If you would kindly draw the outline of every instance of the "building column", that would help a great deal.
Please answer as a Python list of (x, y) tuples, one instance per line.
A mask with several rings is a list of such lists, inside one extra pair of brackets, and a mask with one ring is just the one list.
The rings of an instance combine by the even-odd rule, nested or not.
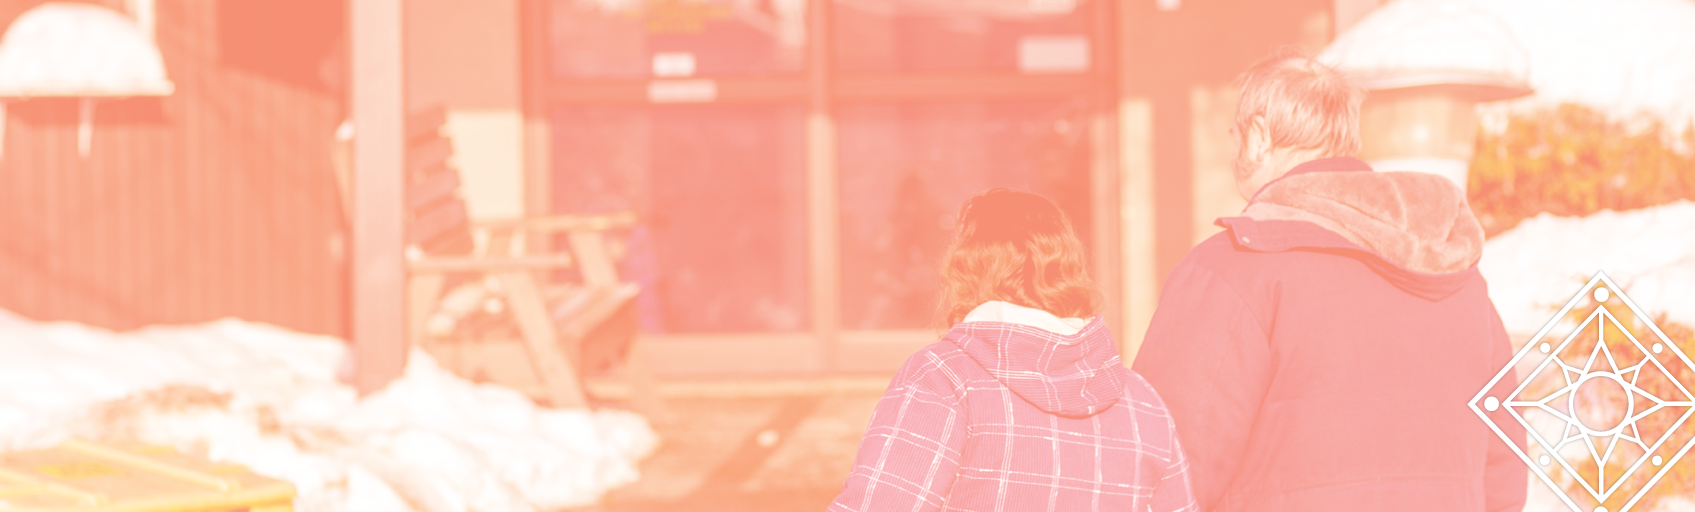
[(351, 116), (354, 124), (351, 310), (351, 333), (355, 385), (362, 394), (378, 391), (400, 375), (406, 364), (404, 234), (404, 163), (405, 145), (402, 0), (353, 0), (349, 2), (351, 53)]
[(1120, 330), (1121, 354), (1126, 365), (1130, 365), (1139, 350), (1156, 305), (1161, 281), (1157, 268), (1157, 214), (1155, 186), (1154, 106), (1150, 92), (1153, 81), (1149, 72), (1154, 58), (1151, 20), (1155, 10), (1151, 4), (1120, 3), (1114, 8), (1116, 74), (1116, 157), (1118, 165), (1119, 248), (1122, 325)]

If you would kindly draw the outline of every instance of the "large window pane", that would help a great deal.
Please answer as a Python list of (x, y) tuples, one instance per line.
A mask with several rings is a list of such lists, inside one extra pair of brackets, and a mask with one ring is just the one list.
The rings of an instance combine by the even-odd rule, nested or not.
[(803, 70), (806, 37), (805, 0), (550, 0), (549, 38), (552, 76), (562, 78), (614, 78), (763, 75), (797, 72)]
[(1086, 244), (1091, 223), (1089, 201), (1089, 153), (1084, 102), (1030, 102), (1026, 103), (982, 103), (846, 105), (838, 109), (841, 218), (841, 256), (844, 326), (849, 329), (903, 329), (936, 326), (939, 297), (939, 261), (950, 237), (958, 207), (967, 198), (988, 188), (1003, 187), (1040, 193), (1060, 203)]
[(833, 15), (835, 68), (845, 72), (974, 71), (983, 72), (1070, 73), (1087, 71), (1089, 66), (1088, 3), (1083, 0), (833, 0)]
[(564, 108), (554, 112), (554, 209), (565, 214), (632, 209), (643, 218), (643, 227), (630, 235), (626, 276), (644, 286), (638, 304), (646, 330), (666, 332), (739, 332), (803, 330), (807, 325), (804, 188), (804, 110), (797, 107)]

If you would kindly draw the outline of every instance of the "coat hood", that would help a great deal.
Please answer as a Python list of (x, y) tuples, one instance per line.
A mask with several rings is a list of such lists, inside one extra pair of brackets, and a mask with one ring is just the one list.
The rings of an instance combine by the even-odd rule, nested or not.
[(944, 339), (953, 343), (1015, 394), (1044, 412), (1067, 417), (1087, 417), (1110, 409), (1124, 394), (1128, 372), (1121, 360), (1117, 345), (1100, 316), (1094, 316), (1077, 334), (1063, 335), (1027, 325), (989, 321), (961, 322), (950, 329)]
[[(1376, 272), (1403, 289), (1436, 300), (1457, 291), (1480, 258), (1484, 239), (1483, 232), (1461, 190), (1444, 177), (1417, 172), (1372, 172), (1364, 162), (1347, 157), (1308, 162), (1262, 188), (1240, 217), (1219, 220), (1232, 231), (1236, 245), (1256, 250), (1331, 249), (1362, 251)], [(1311, 228), (1308, 224), (1336, 236), (1300, 232)], [(1255, 243), (1254, 235), (1244, 231), (1256, 231), (1263, 243)]]

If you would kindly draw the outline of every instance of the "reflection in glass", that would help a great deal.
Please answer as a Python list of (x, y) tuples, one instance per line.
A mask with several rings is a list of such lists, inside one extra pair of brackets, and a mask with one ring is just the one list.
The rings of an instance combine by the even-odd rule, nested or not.
[(846, 72), (972, 71), (989, 72), (1063, 73), (1087, 71), (1089, 63), (1088, 16), (1089, 3), (1083, 0), (833, 0), (834, 67)]
[(664, 332), (743, 332), (804, 330), (807, 326), (804, 188), (804, 110), (797, 107), (564, 108), (553, 113), (553, 199), (555, 212), (574, 213), (635, 210), (644, 222), (630, 237), (624, 275), (644, 287), (637, 303), (645, 330)]
[(838, 108), (843, 320), (845, 329), (909, 329), (935, 326), (940, 278), (937, 268), (952, 232), (957, 209), (966, 198), (990, 188), (1003, 187), (1036, 192), (1057, 201), (1071, 219), (1074, 227), (1087, 244), (1091, 224), (1089, 200), (1089, 151), (1083, 102), (1031, 102), (1027, 103), (977, 103), (849, 105)]
[(805, 0), (551, 0), (549, 4), (549, 49), (552, 76), (560, 78), (623, 78), (744, 75), (762, 75), (801, 72), (806, 38)]

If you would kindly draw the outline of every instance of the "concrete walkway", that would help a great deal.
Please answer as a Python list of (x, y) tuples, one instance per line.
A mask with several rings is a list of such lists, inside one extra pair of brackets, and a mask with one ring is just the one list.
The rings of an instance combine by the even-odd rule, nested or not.
[(878, 377), (848, 384), (747, 386), (711, 393), (666, 392), (671, 417), (653, 422), (663, 444), (641, 465), (642, 480), (609, 493), (598, 506), (580, 509), (576, 512), (717, 511), (822, 511), (839, 491), (887, 377)]

